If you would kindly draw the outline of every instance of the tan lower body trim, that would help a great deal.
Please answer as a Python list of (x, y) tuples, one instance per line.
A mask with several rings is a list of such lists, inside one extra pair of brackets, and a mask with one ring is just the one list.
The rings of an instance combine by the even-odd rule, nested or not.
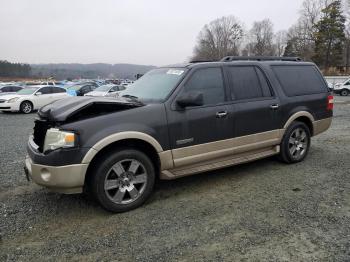
[(163, 170), (161, 173), (161, 179), (169, 180), (174, 179), (181, 177), (199, 173), (218, 169), (248, 162), (278, 154), (280, 149), (279, 146), (275, 146), (239, 154), (232, 156), (214, 160), (203, 163), (196, 164), (192, 165), (182, 168), (178, 168), (170, 170)]
[(172, 153), (174, 161), (174, 167), (176, 168), (193, 164), (207, 161), (220, 158), (258, 149), (265, 148), (279, 144), (283, 135), (284, 130), (274, 130), (271, 131), (244, 136), (210, 143), (203, 144), (172, 150)]
[(313, 122), (313, 134), (314, 136), (319, 134), (325, 131), (331, 126), (332, 118), (328, 118), (324, 119), (316, 121)]
[(260, 133), (234, 138), (215, 142), (191, 146), (163, 152), (160, 156), (162, 166), (161, 167), (161, 178), (166, 179), (171, 179), (197, 173), (220, 168), (246, 162), (279, 153), (279, 146), (285, 130), (281, 129)]

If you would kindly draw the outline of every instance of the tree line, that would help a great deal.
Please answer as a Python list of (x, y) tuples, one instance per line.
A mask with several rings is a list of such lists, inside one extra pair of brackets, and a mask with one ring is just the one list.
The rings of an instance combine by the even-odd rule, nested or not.
[(246, 29), (242, 22), (233, 15), (217, 19), (204, 26), (197, 37), (197, 42), (194, 48), (192, 60), (203, 60), (216, 61), (228, 55), (259, 56), (297, 56), (307, 61), (314, 61), (318, 66), (326, 71), (336, 67), (339, 70), (346, 70), (350, 71), (350, 0), (304, 0), (300, 9), (299, 16), (296, 22), (287, 30), (282, 30), (275, 33), (273, 23), (268, 18), (261, 21), (255, 21), (250, 29)]
[(7, 61), (1, 60), (0, 61), (0, 77), (29, 77), (31, 74), (31, 68), (29, 64), (15, 63), (11, 63)]

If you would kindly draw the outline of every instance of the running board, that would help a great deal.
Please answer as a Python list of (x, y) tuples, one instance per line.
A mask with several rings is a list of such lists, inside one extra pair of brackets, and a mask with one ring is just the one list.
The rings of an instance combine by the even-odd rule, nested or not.
[(280, 151), (280, 146), (274, 146), (267, 149), (262, 149), (244, 153), (245, 154), (240, 154), (230, 158), (217, 159), (213, 161), (209, 161), (205, 163), (201, 163), (179, 168), (168, 170), (163, 170), (161, 173), (161, 179), (169, 180), (190, 175), (204, 172), (209, 171), (240, 164), (245, 163), (264, 158), (274, 155), (278, 154)]

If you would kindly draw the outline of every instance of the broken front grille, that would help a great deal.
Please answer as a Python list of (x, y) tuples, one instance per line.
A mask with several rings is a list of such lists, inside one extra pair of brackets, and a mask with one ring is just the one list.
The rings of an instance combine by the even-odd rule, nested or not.
[(35, 122), (33, 137), (34, 136), (33, 140), (38, 147), (39, 152), (43, 152), (43, 148), (46, 134), (47, 130), (52, 127), (51, 126), (49, 122), (44, 120), (36, 119)]

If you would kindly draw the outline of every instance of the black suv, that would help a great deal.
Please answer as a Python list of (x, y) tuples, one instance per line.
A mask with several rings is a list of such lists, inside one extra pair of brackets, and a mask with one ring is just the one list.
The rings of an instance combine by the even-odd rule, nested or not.
[(139, 206), (150, 196), (156, 179), (172, 179), (206, 171), (234, 165), (274, 155), (278, 155), (283, 162), (294, 163), (301, 161), (306, 157), (310, 147), (310, 138), (328, 129), (331, 123), (333, 112), (333, 97), (328, 93), (327, 85), (315, 64), (292, 58), (228, 57), (219, 62), (209, 62), (193, 63), (163, 67), (150, 71), (120, 94), (119, 98), (85, 97), (73, 97), (44, 106), (38, 113), (33, 134), (28, 141), (28, 156), (26, 160), (26, 173), (38, 184), (63, 193), (90, 192), (105, 209), (115, 212), (127, 211)]

